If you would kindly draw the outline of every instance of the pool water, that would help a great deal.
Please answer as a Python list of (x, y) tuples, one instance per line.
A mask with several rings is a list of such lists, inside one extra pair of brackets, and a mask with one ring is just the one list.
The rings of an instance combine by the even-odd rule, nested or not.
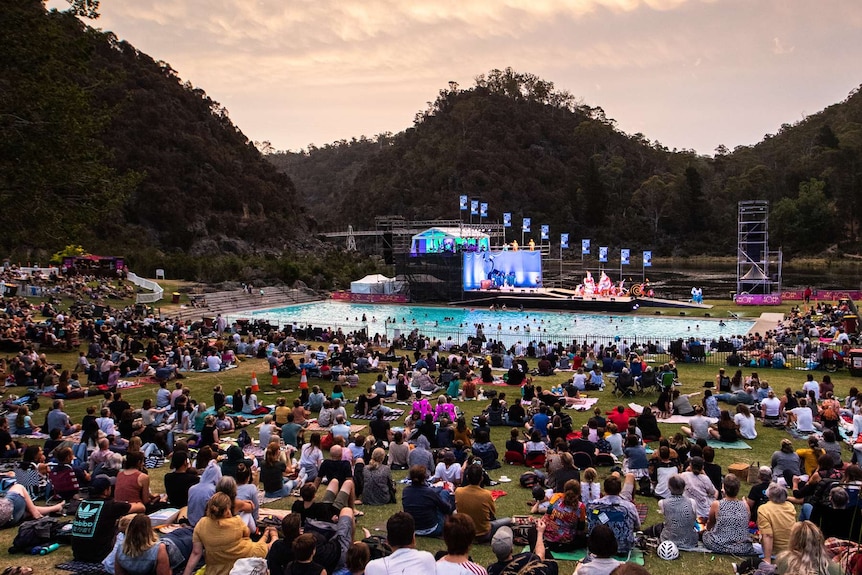
[(693, 337), (708, 340), (747, 333), (754, 324), (753, 320), (724, 319), (722, 326), (718, 319), (690, 318), (673, 318), (653, 316), (510, 310), (495, 311), (484, 308), (371, 304), (326, 301), (250, 312), (242, 315), (229, 316), (230, 322), (242, 316), (254, 320), (265, 319), (280, 326), (291, 324), (301, 327), (341, 328), (345, 332), (366, 328), (371, 336), (378, 333), (391, 337), (417, 329), (420, 333), (445, 339), (450, 336), (460, 342), (467, 335), (475, 334), (477, 325), (482, 325), (485, 337), (512, 344), (518, 341), (564, 341), (592, 339), (662, 340)]

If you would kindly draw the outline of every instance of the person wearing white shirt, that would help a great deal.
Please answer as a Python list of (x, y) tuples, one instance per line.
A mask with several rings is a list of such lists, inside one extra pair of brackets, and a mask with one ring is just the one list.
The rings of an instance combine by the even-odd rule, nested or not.
[(767, 397), (761, 401), (761, 415), (765, 421), (776, 421), (780, 418), (781, 401), (777, 398), (772, 390), (770, 390)]
[(208, 356), (206, 360), (209, 372), (216, 372), (220, 371), (222, 363), (220, 358), (215, 353), (211, 351)]
[(817, 431), (813, 419), (813, 414), (811, 410), (808, 406), (806, 398), (801, 398), (799, 401), (799, 407), (792, 409), (788, 412), (788, 419), (796, 421), (796, 431), (803, 433), (813, 433)]
[(809, 373), (807, 376), (807, 381), (804, 383), (802, 388), (805, 393), (806, 399), (809, 395), (809, 392), (813, 391), (815, 395), (815, 399), (818, 401), (820, 400), (819, 391), (820, 387), (819, 383), (814, 379), (813, 375)]
[(365, 568), (365, 575), (426, 574), (430, 575), (436, 573), (436, 563), (432, 554), (428, 552), (415, 549), (415, 523), (412, 516), (402, 511), (394, 514), (387, 520), (387, 542), (394, 551), (389, 556), (370, 561)]
[(437, 464), (431, 482), (440, 481), (450, 482), (456, 486), (460, 486), (462, 471), (461, 466), (457, 463), (453, 453), (447, 450), (444, 455), (443, 461)]
[(737, 412), (734, 416), (734, 420), (738, 426), (740, 435), (744, 439), (752, 440), (757, 438), (757, 434), (755, 427), (755, 418), (751, 413), (748, 407), (744, 404), (739, 404), (735, 407)]

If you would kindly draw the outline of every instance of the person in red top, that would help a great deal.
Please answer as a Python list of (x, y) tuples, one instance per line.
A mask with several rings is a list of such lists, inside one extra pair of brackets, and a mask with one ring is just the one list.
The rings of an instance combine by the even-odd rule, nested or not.
[(579, 354), (575, 354), (571, 361), (571, 371), (577, 371), (583, 364), (583, 357)]
[(625, 409), (622, 405), (619, 405), (609, 413), (607, 419), (612, 422), (616, 424), (619, 429), (628, 429), (629, 414), (628, 416)]
[(150, 493), (150, 477), (142, 471), (144, 466), (144, 457), (142, 452), (127, 453), (122, 472), (118, 473), (115, 486), (114, 495), (115, 500), (130, 503), (142, 503), (151, 511), (158, 509), (162, 497)]

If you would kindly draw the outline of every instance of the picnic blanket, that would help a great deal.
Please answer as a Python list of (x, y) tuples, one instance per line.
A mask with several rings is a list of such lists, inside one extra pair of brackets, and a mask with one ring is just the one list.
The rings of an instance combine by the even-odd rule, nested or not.
[(257, 495), (259, 506), (262, 506), (269, 503), (281, 500), (283, 497), (266, 497), (264, 490), (259, 490)]
[[(551, 555), (555, 560), (568, 561), (582, 561), (588, 554), (588, 549), (581, 549), (569, 552), (547, 551), (546, 554)], [(617, 556), (613, 558), (619, 561), (635, 563), (641, 566), (644, 566), (644, 555), (642, 550), (634, 548), (629, 556)], [(530, 552), (529, 545), (522, 550), (522, 552)]]
[(212, 371), (208, 369), (194, 370), (189, 370), (187, 371), (183, 370), (179, 370), (183, 373), (218, 373), (221, 371), (225, 371), (237, 368), (239, 366), (235, 364), (232, 364), (225, 367), (219, 371)]
[(91, 563), (73, 560), (68, 562), (57, 564), (56, 568), (66, 571), (71, 571), (79, 575), (112, 575), (106, 571), (105, 571), (101, 563)]
[[(322, 427), (315, 421), (309, 423), (305, 430), (308, 431), (328, 432), (330, 428), (328, 427)], [(363, 430), (368, 426), (365, 425), (350, 425), (350, 432), (353, 434)]]
[[(692, 416), (673, 415), (668, 418), (660, 419), (656, 420), (660, 423), (669, 424), (678, 424), (685, 425), (689, 424), (690, 420)], [(715, 423), (719, 420), (716, 418), (712, 418), (706, 417), (711, 423)]]
[(639, 522), (643, 525), (646, 520), (648, 512), (648, 505), (644, 503), (635, 503), (638, 513), (639, 518)]
[(582, 398), (581, 403), (577, 403), (570, 406), (566, 406), (565, 409), (570, 409), (578, 411), (587, 411), (592, 409), (592, 407), (600, 400), (597, 398)]
[(131, 389), (141, 387), (143, 387), (143, 384), (136, 380), (135, 381), (131, 380), (121, 380), (123, 379), (117, 381), (117, 389), (120, 390)]
[(738, 440), (734, 442), (725, 442), (713, 439), (708, 439), (707, 444), (711, 447), (715, 449), (739, 449), (743, 450), (747, 449), (751, 449), (753, 448), (742, 440)]
[[(384, 418), (385, 421), (393, 421), (398, 419), (404, 415), (404, 410), (396, 409), (392, 409)], [(376, 419), (376, 416), (373, 414), (364, 415), (358, 414), (351, 415), (351, 419), (369, 420)]]

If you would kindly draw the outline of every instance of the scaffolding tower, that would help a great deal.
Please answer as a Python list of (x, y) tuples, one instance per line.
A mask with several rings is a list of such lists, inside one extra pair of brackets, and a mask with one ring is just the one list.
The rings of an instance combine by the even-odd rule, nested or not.
[(769, 215), (769, 202), (765, 200), (739, 201), (738, 208), (737, 285), (737, 293), (760, 294), (771, 294), (781, 291), (782, 255), (781, 250), (769, 251), (768, 219)]

